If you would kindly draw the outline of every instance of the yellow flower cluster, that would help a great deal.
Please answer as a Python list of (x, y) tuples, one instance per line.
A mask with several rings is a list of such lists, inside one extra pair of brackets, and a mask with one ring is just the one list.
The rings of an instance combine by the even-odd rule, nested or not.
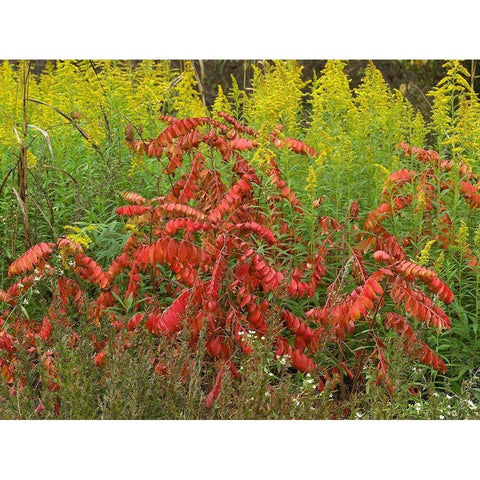
[(247, 95), (245, 91), (240, 89), (237, 81), (233, 75), (231, 77), (231, 87), (227, 95), (231, 109), (232, 113), (237, 119), (242, 120), (244, 117), (244, 106), (247, 99)]
[(480, 103), (468, 80), (470, 74), (459, 60), (447, 61), (443, 66), (446, 70), (446, 74), (432, 91), (427, 94), (433, 98), (431, 127), (437, 138), (439, 148), (444, 147), (449, 155), (473, 166), (478, 163), (480, 154)]
[[(70, 136), (74, 138), (78, 135), (68, 122), (67, 117), (76, 123), (97, 145), (106, 138), (113, 127), (111, 123), (117, 119), (122, 122), (147, 123), (162, 113), (162, 106), (171, 95), (170, 91), (173, 74), (169, 61), (143, 61), (135, 66), (130, 62), (120, 61), (95, 61), (91, 60), (77, 61), (68, 60), (47, 63), (42, 73), (38, 76), (31, 74), (29, 80), (29, 97), (42, 103), (29, 103), (29, 123), (35, 124), (48, 131), (55, 131), (56, 136)], [(12, 127), (15, 121), (19, 119), (19, 110), (22, 98), (20, 93), (21, 73), (20, 69), (14, 69), (9, 62), (3, 62), (0, 68), (0, 112), (2, 119), (0, 126), (0, 141), (7, 144), (11, 143), (13, 132)]]
[(21, 99), (21, 93), (18, 92), (18, 81), (17, 72), (13, 70), (12, 65), (7, 61), (3, 61), (0, 67), (0, 144), (9, 145), (16, 141), (15, 138), (14, 129), (16, 122), (17, 104), (18, 106), (17, 99)]
[(275, 153), (272, 148), (271, 143), (268, 137), (271, 130), (270, 125), (266, 123), (260, 126), (256, 140), (258, 145), (252, 157), (252, 163), (258, 167), (263, 167), (268, 164), (269, 160), (275, 157)]
[(308, 177), (307, 175), (305, 190), (310, 196), (312, 198), (316, 196), (317, 184), (317, 175), (313, 166), (310, 166), (308, 172)]
[(96, 225), (88, 225), (82, 228), (75, 226), (70, 225), (66, 225), (63, 229), (72, 231), (74, 233), (67, 234), (66, 237), (70, 240), (85, 248), (89, 247), (93, 240), (88, 236), (87, 232), (95, 230), (98, 228)]
[(217, 112), (221, 111), (226, 113), (232, 116), (233, 112), (230, 103), (221, 86), (222, 85), (218, 85), (218, 93), (213, 105), (212, 110), (213, 115), (216, 116)]
[(469, 229), (466, 223), (462, 220), (460, 222), (460, 226), (457, 233), (456, 238), (456, 243), (461, 250), (464, 250), (468, 245)]
[(405, 141), (418, 145), (423, 145), (427, 131), (422, 115), (414, 112), (413, 108), (399, 91), (391, 91), (380, 72), (371, 61), (367, 66), (362, 81), (358, 89), (352, 89), (345, 69), (348, 63), (338, 60), (329, 60), (319, 76), (314, 78), (310, 98), (311, 119), (305, 140), (320, 152), (317, 161), (317, 168), (324, 167), (322, 171), (334, 176), (331, 181), (344, 182), (353, 186), (358, 180), (359, 168), (370, 168), (368, 176), (375, 181), (377, 190), (382, 187), (384, 176), (398, 167), (399, 161), (395, 148), (398, 143)]
[[(395, 171), (400, 157), (395, 151), (396, 144), (403, 140), (422, 147), (429, 131), (421, 114), (416, 112), (399, 91), (392, 91), (372, 61), (367, 65), (362, 82), (357, 89), (352, 89), (346, 70), (347, 61), (329, 60), (320, 74), (315, 76), (311, 85), (302, 79), (302, 68), (294, 61), (276, 61), (254, 64), (252, 83), (248, 95), (232, 76), (230, 90), (224, 91), (220, 86), (211, 113), (221, 110), (233, 115), (260, 130), (259, 144), (278, 123), (284, 124), (283, 135), (297, 137), (305, 130), (305, 139), (318, 153), (313, 162), (304, 162), (299, 171), (300, 175), (307, 175), (311, 165), (318, 177), (326, 171), (341, 172), (341, 179), (353, 185), (358, 175), (359, 167), (369, 169), (367, 177), (374, 179), (379, 176), (379, 164), (388, 171)], [(47, 63), (41, 75), (29, 74), (28, 97), (39, 102), (29, 102), (28, 123), (41, 128), (50, 136), (56, 155), (61, 156), (79, 146), (79, 153), (90, 147), (89, 142), (106, 148), (118, 141), (127, 122), (143, 128), (143, 138), (153, 138), (165, 125), (157, 118), (163, 114), (181, 118), (208, 115), (208, 110), (202, 101), (194, 64), (185, 61), (181, 72), (173, 69), (170, 61), (66, 60)], [(472, 166), (480, 160), (480, 104), (468, 81), (469, 73), (458, 60), (445, 63), (446, 76), (429, 95), (433, 98), (432, 120), (428, 126), (438, 137), (440, 144)], [(15, 127), (22, 124), (22, 64), (16, 66), (4, 61), (0, 66), (0, 146), (16, 146)], [(41, 161), (46, 148), (36, 150), (38, 142), (33, 142), (30, 166)], [(257, 155), (265, 159), (270, 153), (266, 145)], [(72, 125), (72, 121), (85, 133), (87, 142)], [(308, 126), (303, 129), (308, 114)], [(134, 170), (143, 165), (135, 164)]]
[(175, 92), (176, 94), (173, 100), (173, 107), (176, 112), (176, 114), (179, 118), (196, 117), (204, 116), (208, 114), (208, 111), (202, 102), (197, 83), (194, 67), (191, 62), (186, 62), (185, 69), (179, 78), (178, 82), (175, 87)]
[(263, 126), (272, 130), (279, 122), (285, 127), (284, 132), (286, 136), (296, 136), (300, 133), (301, 125), (302, 100), (304, 96), (303, 90), (307, 83), (302, 80), (302, 71), (303, 67), (299, 67), (295, 61), (275, 61), (271, 63), (265, 62), (261, 67), (253, 65), (253, 76), (252, 85), (253, 89), (246, 106), (246, 117), (249, 123), (256, 127)]
[(346, 122), (354, 108), (353, 96), (350, 88), (348, 76), (343, 72), (347, 62), (339, 61), (328, 61), (320, 77), (315, 77), (313, 83), (310, 103), (312, 112), (311, 120), (309, 129), (307, 133), (306, 141), (315, 148), (327, 145), (338, 152), (340, 146), (345, 140)]
[(444, 251), (441, 251), (435, 263), (434, 268), (435, 272), (440, 273), (440, 272), (442, 269), (445, 262), (445, 255)]
[(435, 239), (434, 239), (427, 242), (424, 247), (421, 251), (417, 258), (416, 263), (423, 266), (429, 265), (428, 264), (430, 260), (430, 252), (433, 245), (436, 241)]

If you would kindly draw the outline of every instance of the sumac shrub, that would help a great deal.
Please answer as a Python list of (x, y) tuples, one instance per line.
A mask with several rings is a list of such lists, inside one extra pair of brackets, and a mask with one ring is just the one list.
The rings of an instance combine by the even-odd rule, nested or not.
[[(135, 192), (122, 192), (126, 205), (118, 207), (115, 213), (128, 221), (132, 234), (120, 254), (104, 269), (77, 244), (67, 238), (36, 245), (10, 265), (9, 274), (15, 282), (0, 295), (4, 307), (0, 319), (0, 359), (3, 381), (21, 386), (26, 377), (17, 358), (19, 351), (28, 351), (29, 358), (51, 390), (59, 391), (62, 372), (56, 368), (56, 347), (52, 331), (60, 331), (69, 338), (69, 348), (77, 348), (80, 322), (89, 322), (95, 354), (92, 360), (100, 369), (113, 360), (111, 350), (135, 348), (135, 336), (165, 337), (174, 349), (180, 334), (188, 339), (190, 358), (182, 358), (182, 374), (188, 375), (199, 347), (214, 370), (205, 403), (210, 407), (220, 393), (224, 373), (240, 379), (240, 367), (255, 347), (266, 342), (276, 358), (285, 358), (293, 369), (316, 377), (320, 391), (329, 383), (343, 397), (365, 384), (364, 371), (368, 363), (376, 370), (376, 383), (383, 383), (393, 392), (385, 343), (391, 329), (399, 335), (408, 356), (444, 373), (446, 364), (422, 339), (420, 324), (441, 331), (450, 327), (450, 320), (441, 305), (453, 302), (453, 293), (434, 271), (407, 259), (407, 243), (384, 227), (385, 220), (399, 215), (412, 201), (412, 195), (402, 195), (402, 187), (420, 174), (420, 186), (432, 200), (430, 185), (434, 182), (433, 162), (438, 169), (450, 168), (432, 153), (401, 146), (428, 164), (421, 173), (403, 170), (393, 173), (381, 204), (363, 218), (354, 202), (344, 220), (321, 215), (321, 202), (315, 202), (314, 234), (305, 240), (296, 227), (310, 215), (284, 179), (275, 156), (281, 151), (314, 157), (317, 153), (302, 141), (283, 136), (279, 127), (262, 139), (255, 130), (220, 112), (222, 122), (206, 117), (179, 119), (163, 117), (170, 125), (153, 140), (136, 139), (133, 126), (126, 128), (126, 141), (135, 154), (158, 158), (170, 185), (167, 191), (150, 200)], [(462, 194), (472, 208), (478, 207), (478, 187), (467, 178), (459, 185)], [(151, 366), (160, 375), (170, 375), (170, 360), (160, 348)], [(41, 285), (44, 292), (32, 316), (23, 307), (24, 298)], [(252, 160), (260, 147), (264, 157), (260, 163)], [(110, 325), (116, 333), (108, 336), (103, 326)]]

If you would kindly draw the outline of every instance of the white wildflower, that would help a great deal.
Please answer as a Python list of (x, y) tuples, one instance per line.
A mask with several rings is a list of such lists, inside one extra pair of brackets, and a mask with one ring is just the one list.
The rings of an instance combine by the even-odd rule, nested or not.
[(285, 365), (287, 361), (288, 357), (288, 355), (281, 356), (279, 360), (282, 365)]
[(470, 409), (471, 410), (477, 410), (477, 408), (475, 404), (470, 400), (467, 400), (466, 402)]

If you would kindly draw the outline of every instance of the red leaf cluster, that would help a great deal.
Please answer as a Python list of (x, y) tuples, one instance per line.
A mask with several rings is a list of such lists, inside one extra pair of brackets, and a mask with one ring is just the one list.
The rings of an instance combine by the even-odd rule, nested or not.
[(8, 271), (8, 275), (11, 276), (22, 274), (32, 271), (35, 267), (41, 268), (52, 253), (52, 249), (56, 247), (56, 244), (52, 243), (39, 243), (31, 248), (11, 264)]
[[(386, 229), (387, 219), (399, 214), (423, 194), (433, 194), (434, 174), (428, 169), (420, 173), (403, 169), (390, 175), (379, 206), (365, 217), (362, 230), (358, 225), (362, 217), (357, 202), (352, 202), (345, 222), (322, 214), (313, 228), (312, 240), (304, 240), (277, 202), (287, 200), (296, 216), (306, 215), (298, 197), (283, 178), (281, 168), (272, 157), (266, 170), (270, 183), (248, 163), (249, 151), (258, 148), (256, 131), (226, 114), (218, 114), (226, 123), (204, 117), (179, 120), (163, 116), (169, 124), (155, 139), (135, 141), (133, 127), (126, 130), (126, 140), (132, 151), (169, 159), (166, 175), (182, 170), (165, 195), (149, 200), (134, 192), (121, 193), (128, 205), (117, 208), (116, 215), (132, 217), (139, 228), (105, 271), (74, 242), (58, 240), (59, 251), (68, 249), (76, 266), (65, 275), (59, 275), (50, 263), (55, 244), (39, 243), (10, 265), (9, 276), (23, 275), (37, 268), (37, 280), (31, 275), (15, 282), (6, 291), (0, 290), (0, 300), (7, 305), (6, 315), (12, 315), (12, 330), (8, 334), (0, 321), (0, 349), (8, 355), (0, 360), (3, 378), (9, 383), (16, 373), (15, 353), (20, 347), (36, 353), (36, 339), (41, 338), (52, 350), (48, 356), (35, 360), (45, 366), (52, 389), (58, 388), (53, 329), (62, 328), (70, 335), (72, 349), (80, 340), (70, 312), (86, 309), (96, 335), (91, 336), (95, 349), (94, 364), (108, 371), (110, 350), (132, 348), (138, 335), (162, 336), (178, 346), (179, 332), (184, 333), (194, 354), (203, 344), (208, 359), (216, 368), (215, 384), (205, 399), (209, 408), (219, 395), (226, 370), (239, 379), (236, 366), (273, 332), (275, 357), (287, 356), (296, 370), (337, 382), (344, 372), (351, 379), (362, 378), (358, 354), (348, 355), (348, 342), (354, 342), (358, 323), (367, 324), (367, 343), (365, 359), (377, 359), (377, 380), (386, 382), (388, 390), (394, 389), (388, 376), (388, 359), (381, 341), (378, 318), (386, 318), (385, 325), (401, 335), (411, 356), (444, 373), (446, 366), (428, 346), (419, 342), (413, 328), (401, 314), (406, 314), (441, 330), (451, 325), (448, 316), (423, 289), (427, 289), (447, 305), (453, 301), (453, 293), (434, 271), (407, 260), (404, 244)], [(50, 307), (40, 324), (13, 308), (20, 296), (44, 278), (57, 278)], [(278, 128), (266, 139), (276, 146), (314, 157), (315, 151), (301, 140), (280, 137)], [(401, 144), (400, 148), (425, 163), (451, 171), (451, 164), (439, 161), (438, 154)], [(474, 176), (465, 169), (466, 182), (460, 184), (460, 191), (472, 208), (477, 208), (477, 188), (470, 182)], [(164, 375), (169, 369), (161, 351), (151, 367)], [(338, 359), (321, 365), (322, 352), (336, 348)], [(418, 195), (404, 194), (403, 189), (419, 181)], [(444, 216), (444, 241), (449, 242), (450, 225)], [(349, 246), (346, 231), (353, 228), (356, 244)], [(78, 277), (90, 283), (88, 291)], [(181, 376), (188, 376), (188, 363)], [(217, 170), (214, 166), (218, 160), (223, 166)], [(173, 298), (168, 307), (164, 299)], [(103, 332), (110, 327), (109, 337)]]

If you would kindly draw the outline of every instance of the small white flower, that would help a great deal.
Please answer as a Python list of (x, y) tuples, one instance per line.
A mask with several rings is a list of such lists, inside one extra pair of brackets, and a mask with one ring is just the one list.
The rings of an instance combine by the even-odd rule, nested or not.
[(433, 395), (434, 397), (438, 397), (439, 396), (437, 392), (434, 392)]
[(270, 397), (271, 396), (270, 392), (266, 391), (264, 395), (266, 396), (264, 397)]
[(446, 418), (442, 415), (440, 415), (439, 418), (440, 420), (444, 420)]
[(245, 332), (243, 331), (239, 331), (238, 334), (239, 335), (241, 336), (245, 334)]
[(275, 375), (271, 372), (269, 372), (268, 374), (269, 376), (273, 376)]
[(294, 402), (296, 406), (299, 406), (300, 405), (300, 401), (296, 398), (292, 398), (293, 403)]
[(477, 410), (477, 408), (475, 404), (470, 400), (467, 400), (466, 402), (471, 410)]
[(265, 336), (263, 336), (262, 335), (261, 340), (265, 340)]
[(448, 393), (446, 396), (447, 399), (451, 399), (452, 397), (452, 395), (451, 397)]
[(420, 411), (422, 407), (422, 405), (420, 403), (416, 403), (415, 406), (416, 411), (419, 412), (420, 412)]
[(363, 413), (359, 411), (357, 412), (356, 413), (356, 417), (360, 419), (361, 418), (363, 417)]
[(29, 303), (27, 298), (24, 298), (23, 303), (25, 305), (27, 305)]

